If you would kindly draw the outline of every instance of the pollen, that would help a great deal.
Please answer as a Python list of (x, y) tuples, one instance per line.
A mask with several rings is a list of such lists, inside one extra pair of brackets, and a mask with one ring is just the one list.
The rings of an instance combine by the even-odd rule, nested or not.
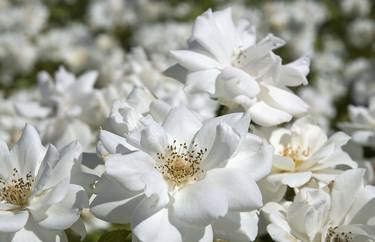
[(29, 172), (25, 177), (20, 176), (19, 171), (15, 168), (14, 168), (11, 176), (6, 180), (0, 176), (0, 202), (3, 202), (21, 207), (27, 206), (28, 198), (30, 197), (34, 183), (34, 177)]
[(325, 242), (351, 242), (353, 238), (352, 237), (352, 233), (350, 232), (340, 232), (338, 231), (338, 227), (330, 227), (328, 230), (326, 240)]
[(311, 152), (310, 148), (304, 149), (302, 149), (299, 145), (296, 149), (292, 149), (290, 146), (286, 146), (280, 153), (282, 156), (291, 158), (297, 167), (302, 163), (303, 163), (303, 160), (307, 158), (311, 153)]
[(173, 188), (177, 188), (184, 185), (192, 183), (198, 180), (202, 176), (204, 172), (200, 165), (204, 155), (207, 151), (207, 149), (198, 149), (196, 143), (192, 143), (190, 147), (185, 143), (181, 144), (177, 144), (175, 139), (172, 144), (167, 146), (166, 152), (163, 154), (158, 153), (156, 162), (154, 168), (160, 172), (166, 180)]

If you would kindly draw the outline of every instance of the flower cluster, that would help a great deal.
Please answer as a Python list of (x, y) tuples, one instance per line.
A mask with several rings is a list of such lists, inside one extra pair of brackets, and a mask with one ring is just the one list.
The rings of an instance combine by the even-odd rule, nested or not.
[[(371, 1), (342, 0), (337, 6), (315, 1), (264, 2), (250, 8), (243, 3), (203, 10), (189, 3), (174, 3), (146, 0), (77, 1), (3, 1), (0, 7), (0, 74), (0, 87), (5, 89), (0, 98), (0, 242), (63, 242), (81, 240), (92, 242), (98, 241), (173, 242), (246, 242), (250, 241), (309, 242), (375, 242), (375, 95), (373, 57), (361, 49), (374, 48), (375, 26)], [(330, 25), (342, 20), (347, 24), (338, 32), (348, 34), (347, 43), (329, 33)], [(19, 88), (20, 79), (34, 79), (37, 84), (28, 89)], [(348, 50), (356, 50), (361, 58), (350, 60)]]

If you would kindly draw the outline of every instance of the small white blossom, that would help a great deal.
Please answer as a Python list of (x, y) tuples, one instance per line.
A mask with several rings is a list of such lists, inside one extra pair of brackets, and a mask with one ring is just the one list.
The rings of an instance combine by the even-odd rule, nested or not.
[(7, 146), (4, 142), (0, 141), (0, 240), (13, 242), (26, 240), (36, 242), (66, 241), (64, 230), (70, 228), (79, 218), (80, 210), (88, 204), (86, 193), (83, 188), (77, 185), (71, 184), (73, 166), (75, 165), (81, 153), (81, 149), (78, 143), (72, 143), (58, 151), (52, 144), (46, 148), (42, 145), (37, 131), (31, 126), (27, 124), (21, 137), (12, 149), (8, 150)]

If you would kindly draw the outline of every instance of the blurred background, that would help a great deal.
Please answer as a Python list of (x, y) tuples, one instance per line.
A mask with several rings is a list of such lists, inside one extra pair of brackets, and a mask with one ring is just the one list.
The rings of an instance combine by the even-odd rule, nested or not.
[[(311, 113), (327, 131), (338, 130), (338, 123), (349, 120), (347, 109), (348, 105), (368, 106), (371, 96), (375, 96), (375, 2), (371, 0), (279, 1), (255, 1), (193, 0), (189, 1), (171, 0), (160, 1), (152, 0), (0, 0), (0, 137), (11, 140), (10, 133), (22, 126), (25, 120), (18, 121), (19, 114), (12, 105), (17, 102), (41, 99), (36, 92), (39, 72), (44, 71), (52, 75), (62, 66), (72, 73), (79, 75), (89, 70), (96, 70), (99, 74), (95, 84), (96, 89), (103, 90), (115, 82), (143, 82), (147, 79), (159, 79), (164, 69), (173, 63), (168, 54), (169, 50), (185, 48), (195, 18), (209, 8), (220, 9), (230, 6), (236, 22), (242, 18), (248, 19), (257, 28), (257, 40), (270, 32), (286, 40), (287, 44), (276, 51), (283, 59), (286, 64), (302, 55), (308, 55), (312, 59), (309, 77), (310, 85), (294, 89), (311, 107)], [(89, 235), (84, 241), (97, 242), (104, 231), (108, 231), (100, 241), (118, 241), (119, 236), (126, 241), (128, 227), (118, 225), (108, 226), (97, 221), (92, 223)], [(79, 241), (79, 237), (69, 232), (70, 241)], [(146, 80), (149, 85), (154, 80)], [(271, 241), (263, 238), (258, 241)]]

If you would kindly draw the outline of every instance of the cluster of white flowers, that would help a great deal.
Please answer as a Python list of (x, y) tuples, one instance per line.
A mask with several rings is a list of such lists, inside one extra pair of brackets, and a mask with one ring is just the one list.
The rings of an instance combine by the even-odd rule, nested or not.
[[(91, 1), (87, 6), (87, 25), (77, 22), (64, 26), (45, 27), (52, 18), (46, 5), (56, 6), (56, 1), (21, 1), (16, 4), (3, 0), (0, 7), (0, 70), (1, 83), (12, 83), (16, 76), (27, 73), (40, 63), (56, 63), (55, 73), (39, 71), (35, 88), (0, 94), (0, 242), (67, 242), (72, 234), (84, 239), (93, 231), (107, 228), (114, 224), (128, 225), (128, 241), (151, 242), (234, 242), (263, 241), (267, 236), (278, 242), (375, 242), (375, 83), (374, 60), (367, 56), (353, 61), (344, 57), (345, 47), (339, 40), (326, 34), (322, 27), (331, 16), (326, 5), (314, 1), (266, 2), (257, 9), (244, 8), (242, 3), (216, 10), (209, 9), (202, 13), (192, 22), (156, 20), (186, 16), (193, 11), (191, 4), (178, 4), (174, 8), (165, 2), (112, 0), (108, 1)], [(339, 3), (341, 17), (352, 19), (354, 15), (360, 15), (345, 28), (351, 47), (366, 46), (374, 49), (375, 24), (371, 17), (371, 1), (346, 0)], [(137, 45), (127, 51), (117, 35), (124, 37), (129, 29), (138, 29), (131, 36)], [(79, 5), (80, 1), (69, 0), (62, 5)], [(284, 51), (289, 51), (292, 61), (285, 61)], [(324, 43), (315, 43), (321, 33)], [(314, 84), (307, 77), (312, 70)]]

